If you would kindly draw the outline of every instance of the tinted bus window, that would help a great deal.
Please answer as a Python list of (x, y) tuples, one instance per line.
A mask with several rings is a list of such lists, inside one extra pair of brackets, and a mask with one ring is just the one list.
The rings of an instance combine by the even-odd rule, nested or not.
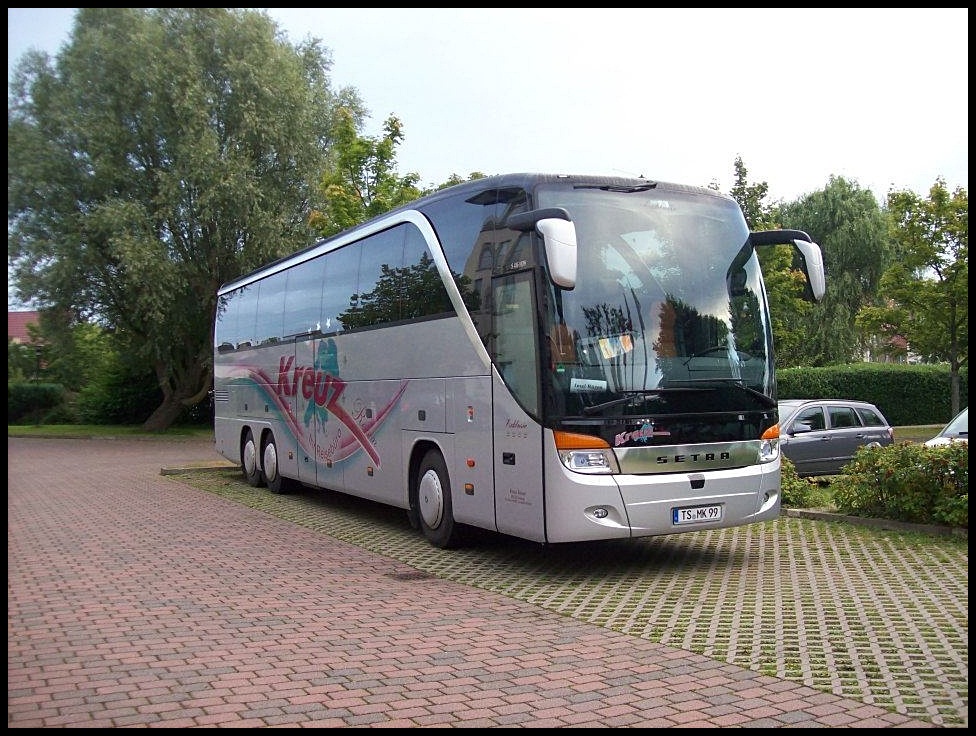
[(323, 334), (339, 332), (350, 327), (344, 324), (343, 317), (352, 307), (358, 307), (357, 281), (361, 248), (354, 244), (327, 254), (327, 266), (325, 276), (325, 283), (322, 298), (321, 327)]
[(346, 329), (379, 325), (399, 320), (400, 308), (397, 282), (403, 258), (404, 227), (398, 227), (369, 236), (362, 243), (362, 254), (359, 266), (358, 289), (358, 303), (350, 307), (342, 319)]
[(411, 224), (406, 226), (402, 275), (400, 283), (401, 319), (414, 319), (444, 313), (453, 313), (454, 310), (445, 287), (440, 277), (422, 234)]
[(255, 323), (255, 344), (262, 344), (278, 342), (282, 336), (283, 313), (287, 276), (287, 272), (278, 272), (260, 281), (259, 297)]
[(288, 273), (287, 288), (285, 299), (285, 321), (282, 329), (286, 336), (309, 334), (323, 329), (320, 318), (323, 286), (325, 275), (325, 259), (321, 256), (296, 266)]
[(236, 300), (238, 316), (237, 323), (234, 333), (234, 342), (238, 348), (243, 347), (249, 347), (255, 343), (257, 313), (259, 297), (259, 283), (252, 283), (242, 287)]

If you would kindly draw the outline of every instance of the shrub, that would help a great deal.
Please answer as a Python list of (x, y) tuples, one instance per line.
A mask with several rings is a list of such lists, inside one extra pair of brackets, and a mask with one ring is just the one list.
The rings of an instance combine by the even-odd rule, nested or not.
[(8, 424), (40, 424), (43, 418), (58, 407), (64, 402), (65, 393), (64, 388), (59, 384), (30, 382), (23, 383), (8, 383)]
[(921, 444), (904, 442), (882, 448), (859, 448), (852, 461), (845, 466), (843, 475), (837, 477), (832, 484), (833, 500), (839, 511), (850, 515), (881, 518), (914, 523), (939, 524), (968, 528), (968, 445), (961, 443), (931, 448)]
[(808, 478), (801, 478), (796, 471), (796, 467), (787, 456), (780, 457), (781, 464), (780, 475), (780, 489), (783, 495), (783, 505), (801, 509), (821, 508), (829, 504), (829, 496), (815, 481)]
[(162, 394), (152, 373), (138, 364), (115, 353), (111, 353), (103, 357), (103, 369), (79, 391), (77, 404), (78, 418), (82, 423), (98, 425), (119, 424), (142, 424), (160, 403)]

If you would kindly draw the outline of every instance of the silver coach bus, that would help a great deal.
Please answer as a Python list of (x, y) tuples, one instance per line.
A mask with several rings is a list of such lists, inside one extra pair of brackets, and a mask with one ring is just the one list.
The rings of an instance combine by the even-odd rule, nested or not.
[(447, 549), (463, 543), (465, 528), (476, 527), (543, 543), (631, 538), (748, 524), (778, 517), (781, 502), (775, 370), (768, 305), (756, 247), (794, 245), (807, 280), (807, 298), (823, 297), (824, 273), (821, 251), (803, 231), (750, 231), (735, 200), (717, 191), (643, 179), (510, 173), (449, 187), (302, 250), (221, 287), (214, 333), (215, 440), (219, 453), (239, 465), (248, 483), (281, 493), (300, 485), (343, 492), (400, 507), (433, 545)]

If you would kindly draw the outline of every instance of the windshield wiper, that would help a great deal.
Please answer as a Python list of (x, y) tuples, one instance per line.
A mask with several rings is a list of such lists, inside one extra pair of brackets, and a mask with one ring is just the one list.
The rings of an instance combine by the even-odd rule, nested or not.
[(607, 191), (623, 193), (634, 193), (648, 191), (657, 188), (657, 182), (650, 181), (646, 184), (630, 185), (576, 185), (574, 189), (599, 189), (603, 191)]
[[(761, 392), (746, 385), (741, 378), (719, 378), (682, 379), (675, 382), (684, 384), (687, 383), (704, 384), (715, 383), (730, 384), (760, 399), (767, 407), (772, 408), (777, 406), (776, 400)], [(702, 391), (708, 389), (698, 389)]]
[(639, 390), (624, 392), (626, 395), (595, 405), (584, 407), (581, 412), (588, 415), (595, 413), (611, 407), (630, 402), (640, 397), (651, 395), (658, 395), (667, 393), (690, 392), (708, 391), (715, 390), (712, 388), (690, 387), (665, 387), (643, 390)]

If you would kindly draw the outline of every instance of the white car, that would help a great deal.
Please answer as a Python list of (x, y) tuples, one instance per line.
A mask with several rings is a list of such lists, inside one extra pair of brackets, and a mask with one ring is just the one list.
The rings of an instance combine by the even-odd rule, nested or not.
[(931, 447), (946, 445), (956, 441), (964, 442), (968, 444), (968, 406), (959, 412), (936, 436), (926, 441), (925, 445)]

